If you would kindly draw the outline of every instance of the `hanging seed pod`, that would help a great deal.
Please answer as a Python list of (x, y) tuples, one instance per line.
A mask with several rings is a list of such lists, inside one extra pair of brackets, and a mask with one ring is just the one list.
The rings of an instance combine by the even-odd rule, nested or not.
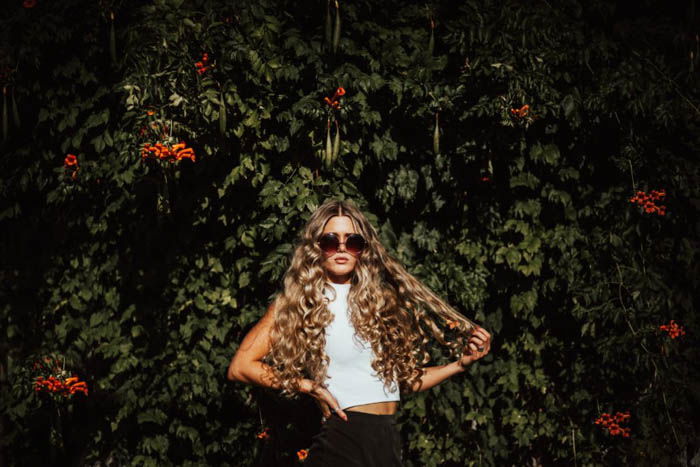
[(336, 53), (339, 44), (341, 27), (341, 23), (338, 0), (334, 0), (336, 9), (335, 22), (335, 27), (333, 39), (333, 53)]
[(227, 123), (227, 119), (224, 92), (222, 91), (220, 95), (219, 119), (219, 128), (221, 136), (225, 136), (226, 127)]
[(3, 86), (3, 101), (2, 124), (2, 128), (3, 142), (7, 141), (8, 135), (8, 117), (7, 94), (7, 88)]
[(338, 121), (336, 119), (335, 123), (336, 127), (336, 132), (333, 147), (333, 160), (337, 160), (338, 154), (339, 154), (340, 144), (340, 133)]
[(325, 28), (325, 41), (327, 50), (331, 48), (332, 34), (332, 22), (330, 10), (330, 6), (331, 0), (327, 0), (326, 5)]
[(431, 18), (431, 29), (429, 42), (428, 47), (428, 52), (429, 56), (433, 56), (434, 46), (434, 22)]
[(326, 157), (326, 163), (327, 167), (330, 167), (333, 161), (332, 145), (331, 138), (330, 123), (330, 119), (329, 117), (327, 124), (327, 128), (326, 149), (325, 153)]
[(110, 11), (110, 29), (109, 44), (110, 58), (115, 66), (117, 61), (116, 52), (116, 39), (114, 23), (114, 13)]
[(439, 155), (439, 131), (438, 112), (436, 112), (435, 117), (435, 125), (433, 137), (433, 150), (435, 155)]
[(20, 118), (15, 98), (15, 91), (13, 87), (11, 96), (12, 100), (12, 109), (14, 122), (16, 127), (20, 129), (21, 123)]

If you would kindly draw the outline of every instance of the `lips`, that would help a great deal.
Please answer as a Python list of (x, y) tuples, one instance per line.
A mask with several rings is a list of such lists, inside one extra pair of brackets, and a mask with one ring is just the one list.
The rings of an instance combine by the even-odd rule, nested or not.
[(335, 262), (339, 264), (344, 264), (348, 262), (349, 260), (346, 258), (340, 258), (335, 260)]

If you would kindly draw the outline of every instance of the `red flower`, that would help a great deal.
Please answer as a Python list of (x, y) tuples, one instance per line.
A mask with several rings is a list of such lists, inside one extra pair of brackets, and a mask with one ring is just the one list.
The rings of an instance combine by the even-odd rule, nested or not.
[(142, 149), (142, 159), (146, 159), (150, 158), (162, 160), (167, 160), (172, 163), (187, 158), (195, 163), (196, 157), (192, 148), (185, 148), (186, 144), (187, 143), (181, 142), (170, 147), (156, 142), (153, 146), (149, 143), (145, 143)]
[(671, 320), (668, 325), (662, 325), (658, 328), (663, 331), (667, 331), (668, 335), (673, 339), (681, 335), (685, 335), (685, 330), (674, 321), (676, 320)]
[(594, 423), (602, 426), (607, 429), (610, 435), (620, 435), (624, 437), (630, 437), (630, 428), (620, 427), (619, 423), (625, 422), (631, 417), (629, 411), (623, 412), (625, 413), (617, 412), (614, 417), (607, 413), (603, 413)]
[(77, 158), (74, 154), (69, 154), (65, 157), (64, 161), (64, 165), (67, 167), (77, 165)]
[(525, 104), (527, 105), (523, 105), (520, 109), (516, 109), (512, 108), (510, 111), (512, 115), (518, 118), (521, 118), (527, 115), (529, 110), (529, 105)]
[(308, 449), (302, 449), (296, 452), (299, 460), (301, 461), (305, 460), (308, 456)]
[(635, 196), (632, 197), (628, 200), (632, 203), (635, 203), (644, 209), (644, 212), (649, 213), (656, 213), (659, 215), (664, 216), (666, 212), (666, 206), (662, 205), (656, 205), (655, 202), (666, 196), (664, 188), (660, 190), (653, 190), (648, 194), (643, 191), (637, 191)]
[(210, 67), (211, 66), (207, 66), (209, 58), (207, 52), (203, 53), (201, 61), (197, 61), (195, 64), (197, 71), (200, 75), (207, 71)]

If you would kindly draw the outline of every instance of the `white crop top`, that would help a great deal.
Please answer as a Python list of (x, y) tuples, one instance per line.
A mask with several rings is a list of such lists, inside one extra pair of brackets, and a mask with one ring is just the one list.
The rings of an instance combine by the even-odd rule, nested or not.
[(384, 383), (378, 376), (371, 365), (374, 355), (370, 344), (354, 334), (354, 328), (350, 319), (349, 310), (347, 300), (351, 284), (344, 284), (326, 283), (330, 285), (324, 289), (324, 294), (329, 300), (333, 300), (332, 293), (328, 287), (332, 287), (336, 293), (336, 299), (328, 303), (328, 308), (334, 316), (333, 321), (325, 328), (326, 340), (325, 351), (330, 359), (325, 383), (328, 390), (337, 400), (341, 409), (364, 404), (400, 400), (399, 390), (395, 382), (391, 387), (392, 391), (387, 392), (384, 387)]

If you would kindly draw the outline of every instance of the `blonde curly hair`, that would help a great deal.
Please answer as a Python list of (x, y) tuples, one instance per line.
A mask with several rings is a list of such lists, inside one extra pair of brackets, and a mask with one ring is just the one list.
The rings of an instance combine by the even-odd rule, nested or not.
[[(412, 386), (421, 378), (423, 371), (419, 366), (431, 360), (426, 348), (430, 334), (450, 350), (450, 356), (461, 355), (469, 337), (476, 325), (445, 302), (406, 270), (402, 265), (389, 254), (380, 242), (376, 230), (358, 208), (348, 201), (330, 200), (318, 207), (312, 214), (301, 232), (283, 281), (284, 287), (274, 298), (275, 317), (271, 332), (271, 347), (266, 359), (285, 396), (290, 396), (298, 391), (301, 378), (311, 379), (317, 385), (323, 385), (326, 378), (329, 359), (325, 352), (325, 328), (332, 320), (332, 315), (326, 305), (328, 300), (323, 293), (327, 279), (322, 264), (325, 258), (317, 243), (328, 220), (335, 216), (348, 216), (353, 223), (356, 232), (362, 234), (367, 244), (354, 269), (347, 301), (356, 335), (370, 343), (375, 356), (372, 366), (388, 389), (396, 382), (402, 392), (410, 392)], [(435, 319), (456, 329), (457, 338), (447, 343), (444, 333), (437, 324)]]

